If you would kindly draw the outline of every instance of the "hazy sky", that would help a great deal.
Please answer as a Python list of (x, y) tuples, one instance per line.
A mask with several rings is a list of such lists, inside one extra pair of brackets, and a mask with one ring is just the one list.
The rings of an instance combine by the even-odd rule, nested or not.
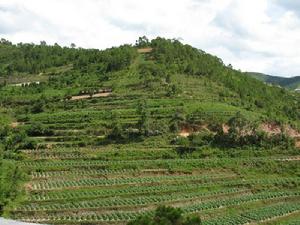
[(151, 38), (158, 36), (170, 38), (182, 38), (182, 41), (220, 57), (227, 64), (231, 63), (234, 67), (243, 71), (257, 71), (276, 75), (291, 76), (300, 75), (300, 0), (153, 0), (149, 1), (143, 0), (0, 0), (0, 38), (6, 38), (14, 42), (30, 42), (39, 43), (40, 40), (44, 40), (49, 44), (57, 43), (69, 46), (72, 42), (81, 47), (101, 49), (126, 43), (134, 43), (139, 36), (145, 35)]

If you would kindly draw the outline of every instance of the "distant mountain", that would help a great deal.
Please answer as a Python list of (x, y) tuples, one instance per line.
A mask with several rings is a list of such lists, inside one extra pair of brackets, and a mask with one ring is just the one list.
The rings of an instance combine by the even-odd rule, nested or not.
[(274, 76), (261, 73), (249, 72), (245, 73), (255, 78), (264, 82), (272, 84), (279, 85), (286, 88), (294, 90), (300, 88), (300, 76), (293, 77), (289, 78), (281, 77)]

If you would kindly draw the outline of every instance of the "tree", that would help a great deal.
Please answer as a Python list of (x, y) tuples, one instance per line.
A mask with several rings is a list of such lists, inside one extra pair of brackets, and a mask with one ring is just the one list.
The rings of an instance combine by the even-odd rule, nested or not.
[(178, 86), (176, 84), (172, 84), (174, 85), (169, 86), (167, 90), (167, 96), (170, 96), (168, 97), (173, 96), (174, 96), (180, 92)]
[(139, 65), (138, 69), (140, 77), (141, 80), (142, 78), (145, 87), (149, 87), (151, 84), (153, 82), (161, 80), (167, 76), (167, 72), (166, 68), (162, 65), (157, 64), (151, 61), (147, 62), (144, 62)]
[(44, 111), (44, 101), (42, 99), (38, 99), (33, 105), (31, 109), (31, 112), (34, 113), (40, 113)]
[(234, 117), (231, 118), (228, 122), (229, 127), (230, 127), (228, 132), (231, 137), (235, 140), (236, 140), (244, 136), (249, 135), (255, 133), (257, 127), (256, 124), (246, 119), (245, 115), (244, 117), (240, 112), (237, 112)]
[(40, 44), (42, 46), (46, 46), (47, 45), (46, 41), (41, 41)]
[(53, 131), (50, 129), (45, 127), (42, 123), (38, 122), (32, 122), (26, 129), (26, 133), (31, 136), (36, 136), (49, 135), (47, 136), (53, 135)]
[(13, 44), (9, 41), (3, 38), (1, 38), (0, 43), (1, 44), (7, 45), (11, 45)]
[(110, 116), (110, 120), (112, 121), (111, 127), (111, 131), (107, 138), (109, 138), (113, 140), (123, 140), (124, 138), (124, 134), (123, 129), (120, 123), (120, 118), (119, 114), (112, 112)]
[(149, 112), (146, 100), (143, 100), (138, 103), (137, 113), (140, 117), (139, 121), (138, 122), (138, 129), (139, 129), (141, 134), (147, 136), (149, 135)]
[(96, 91), (92, 88), (91, 87), (88, 91), (89, 97), (92, 98), (95, 92)]
[(170, 121), (169, 126), (170, 130), (173, 132), (179, 132), (179, 131), (181, 127), (185, 121), (186, 119), (184, 113), (179, 110), (177, 110), (175, 114), (174, 113)]
[(139, 38), (136, 42), (136, 46), (140, 48), (144, 48), (149, 46), (150, 44), (149, 39), (145, 36), (141, 36), (143, 37), (139, 37)]

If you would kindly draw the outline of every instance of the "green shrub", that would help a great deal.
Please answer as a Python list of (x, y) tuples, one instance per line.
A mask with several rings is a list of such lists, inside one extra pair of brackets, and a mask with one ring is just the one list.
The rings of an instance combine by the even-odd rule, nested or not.
[(191, 217), (185, 218), (183, 217), (181, 209), (177, 208), (162, 206), (161, 206), (157, 208), (153, 217), (147, 216), (140, 217), (138, 218), (134, 221), (128, 223), (128, 225), (199, 225), (202, 223), (201, 222), (200, 218), (196, 217)]

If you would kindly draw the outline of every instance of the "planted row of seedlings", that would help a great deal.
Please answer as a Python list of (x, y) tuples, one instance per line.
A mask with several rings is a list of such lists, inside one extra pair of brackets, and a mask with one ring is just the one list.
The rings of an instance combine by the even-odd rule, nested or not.
[(226, 175), (215, 175), (211, 176), (205, 175), (189, 175), (171, 176), (167, 176), (141, 177), (114, 178), (113, 179), (97, 178), (91, 179), (69, 180), (40, 181), (31, 183), (31, 190), (51, 190), (67, 188), (81, 187), (102, 186), (126, 185), (145, 184), (150, 184), (166, 182), (181, 182), (185, 181), (190, 182), (201, 182), (205, 183), (210, 182), (217, 179), (227, 179), (234, 178), (234, 175)]
[(135, 219), (138, 217), (143, 216), (147, 216), (145, 215), (151, 216), (153, 215), (153, 211), (142, 211), (138, 212), (124, 212), (106, 213), (100, 214), (92, 213), (94, 214), (76, 215), (65, 215), (41, 216), (23, 217), (19, 217), (20, 220), (26, 222), (50, 223), (59, 223), (66, 224), (71, 223), (92, 222), (110, 222), (108, 223), (121, 222), (130, 221)]
[(272, 192), (266, 191), (250, 195), (246, 195), (241, 197), (226, 199), (219, 199), (208, 202), (197, 204), (187, 206), (182, 208), (182, 210), (186, 213), (195, 213), (201, 211), (210, 209), (214, 209), (224, 207), (235, 205), (239, 205), (246, 202), (256, 201), (263, 200), (274, 199), (292, 197), (298, 197), (300, 196), (300, 192), (298, 191), (286, 191)]
[[(36, 160), (51, 160), (55, 159), (64, 160), (79, 160), (88, 159), (93, 160), (97, 159), (106, 160), (113, 158), (116, 160), (124, 160), (129, 159), (134, 160), (159, 159), (162, 157), (167, 156), (170, 158), (176, 158), (177, 154), (174, 149), (165, 147), (166, 148), (159, 148), (154, 150), (148, 149), (130, 149), (122, 150), (116, 149), (112, 150), (100, 151), (98, 149), (94, 149), (89, 151), (84, 149), (71, 151), (70, 150), (66, 151), (44, 150), (44, 149), (39, 151), (35, 150), (34, 152), (26, 152), (26, 156)], [(102, 137), (97, 137), (100, 138)]]
[(247, 212), (242, 215), (253, 220), (257, 221), (261, 221), (269, 219), (274, 217), (278, 217), (283, 216), (287, 214), (289, 214), (293, 212), (298, 211), (300, 210), (300, 202), (295, 202), (297, 203), (286, 203), (278, 205), (266, 207), (262, 209), (255, 210), (248, 212)]
[(78, 201), (70, 203), (60, 203), (37, 204), (35, 203), (31, 204), (27, 204), (21, 207), (19, 207), (14, 211), (50, 211), (73, 210), (86, 209), (101, 208), (131, 206), (139, 206), (143, 205), (167, 203), (176, 201), (177, 202), (195, 200), (204, 200), (208, 198), (215, 198), (226, 195), (231, 194), (241, 194), (249, 192), (247, 189), (238, 189), (235, 188), (231, 189), (208, 192), (205, 192), (197, 190), (193, 192), (185, 193), (180, 192), (180, 193), (161, 195), (151, 195), (138, 197), (120, 198), (110, 198), (100, 199), (85, 201)]
[[(111, 119), (111, 113), (106, 110), (87, 111), (86, 110), (82, 112), (75, 112), (62, 114), (62, 113), (38, 115), (36, 115), (30, 120), (33, 122), (40, 122), (47, 125), (52, 124), (66, 124), (87, 123), (91, 123), (95, 121), (98, 121)], [(149, 109), (150, 114), (149, 116), (155, 119), (160, 118), (160, 119), (165, 118), (170, 118), (172, 114), (176, 112), (176, 107), (169, 107), (167, 108), (155, 108)], [(136, 111), (136, 109), (127, 109), (125, 110), (114, 110), (115, 112), (119, 112), (119, 117), (122, 121), (122, 119), (131, 119), (138, 120), (139, 116)], [(207, 114), (215, 114), (212, 112), (207, 112)]]
[[(33, 194), (29, 196), (29, 202), (38, 202), (61, 201), (71, 200), (90, 199), (95, 199), (111, 197), (116, 196), (141, 196), (153, 194), (174, 193), (179, 193), (192, 191), (207, 188), (214, 190), (217, 187), (210, 187), (216, 183), (204, 184), (197, 184), (184, 182), (184, 183), (167, 184), (163, 184), (152, 186), (127, 186), (119, 188), (107, 189), (82, 189), (62, 192), (58, 191), (53, 191), (41, 192)], [(228, 188), (222, 186), (222, 190), (227, 190)], [(203, 192), (206, 193), (206, 191)]]
[(146, 186), (141, 186), (137, 187), (133, 186), (127, 186), (119, 188), (110, 189), (84, 190), (76, 190), (62, 192), (56, 191), (50, 191), (37, 193), (30, 195), (30, 201), (60, 201), (76, 199), (91, 199), (96, 198), (113, 196), (120, 195), (139, 195), (155, 193), (168, 193), (172, 192), (190, 190), (202, 188), (212, 188), (220, 186), (223, 188), (228, 187), (245, 187), (250, 185), (254, 186), (258, 185), (262, 187), (267, 187), (277, 185), (287, 185), (291, 184), (296, 185), (300, 185), (300, 178), (274, 178), (272, 179), (252, 179), (248, 180), (234, 179), (229, 180), (227, 179), (218, 181), (212, 180), (206, 183), (200, 183), (178, 182), (169, 184), (165, 184)]
[[(83, 221), (90, 222), (123, 222), (132, 220), (142, 215), (153, 215), (154, 212), (151, 210), (149, 211), (121, 211), (110, 213), (97, 214), (97, 213), (78, 215), (66, 215), (46, 216), (22, 217), (21, 220), (30, 222), (32, 221), (48, 223), (52, 222), (53, 223), (61, 222), (68, 223), (79, 223)], [(264, 193), (251, 194), (245, 196), (239, 197), (234, 197), (227, 199), (219, 199), (190, 205), (181, 207), (184, 213), (188, 214), (191, 213), (196, 213), (200, 211), (216, 209), (218, 208), (232, 206), (238, 206), (249, 202), (256, 201), (262, 201), (270, 199), (281, 199), (289, 197), (299, 197), (300, 192), (262, 192)]]
[(232, 215), (208, 220), (203, 222), (204, 225), (220, 225), (218, 224), (227, 225), (240, 225), (249, 223), (260, 222), (267, 220), (274, 219), (291, 214), (300, 210), (300, 203), (298, 202), (287, 202), (278, 204), (274, 205), (271, 205), (263, 207), (257, 209), (253, 209), (239, 215)]
[(230, 164), (234, 163), (243, 164), (247, 163), (249, 165), (255, 165), (259, 162), (271, 162), (282, 158), (258, 157), (253, 157), (251, 158), (219, 158), (211, 159), (213, 158), (207, 159), (160, 159), (150, 160), (152, 159), (144, 160), (73, 160), (51, 161), (27, 161), (19, 163), (21, 166), (32, 167), (32, 168), (37, 167), (41, 168), (46, 167), (56, 167), (60, 168), (60, 167), (64, 168), (69, 167), (78, 167), (101, 166), (109, 166), (113, 167), (120, 166), (135, 166), (152, 167), (161, 165), (168, 166), (173, 166), (177, 165), (186, 166), (192, 166), (196, 167), (205, 166), (213, 167), (222, 166), (225, 164)]
[(143, 171), (136, 169), (97, 169), (99, 170), (93, 169), (88, 169), (80, 170), (76, 169), (78, 170), (62, 171), (55, 171), (35, 172), (31, 172), (31, 178), (34, 179), (39, 179), (43, 178), (43, 179), (47, 178), (60, 177), (65, 177), (74, 176), (78, 177), (94, 175), (102, 175), (104, 176), (118, 174), (125, 174), (123, 175), (130, 174), (140, 173)]

